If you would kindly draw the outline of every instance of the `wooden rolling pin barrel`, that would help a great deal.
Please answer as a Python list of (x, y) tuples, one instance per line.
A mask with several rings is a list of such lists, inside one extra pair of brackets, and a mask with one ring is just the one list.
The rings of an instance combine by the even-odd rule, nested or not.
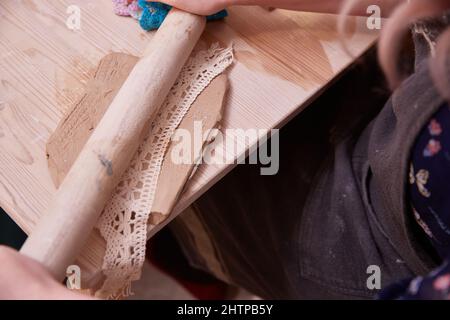
[(44, 264), (57, 280), (64, 279), (67, 267), (72, 264), (87, 240), (108, 200), (111, 196), (137, 150), (143, 136), (145, 127), (154, 117), (161, 106), (205, 28), (206, 18), (178, 10), (172, 9), (163, 24), (153, 37), (143, 56), (132, 71), (88, 141), (58, 190), (48, 210), (33, 231), (21, 250), (22, 253)]

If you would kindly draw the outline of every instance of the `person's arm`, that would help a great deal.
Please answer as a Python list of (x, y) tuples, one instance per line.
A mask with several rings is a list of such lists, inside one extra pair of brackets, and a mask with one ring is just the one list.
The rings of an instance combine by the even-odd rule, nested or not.
[[(345, 0), (228, 0), (233, 5), (253, 5), (273, 7), (291, 10), (326, 13), (339, 13)], [(392, 10), (392, 9), (405, 0), (362, 0), (356, 4), (350, 14), (355, 15), (366, 15), (367, 7), (371, 5), (378, 5), (387, 17)], [(189, 2), (189, 0), (185, 0), (185, 2)]]
[[(202, 15), (209, 15), (217, 12), (227, 7), (235, 5), (251, 5), (269, 7), (280, 8), (292, 10), (328, 13), (338, 13), (345, 0), (162, 0), (158, 2), (163, 2), (186, 11)], [(354, 9), (349, 13), (353, 15), (366, 15), (367, 7), (371, 5), (378, 5), (381, 9), (383, 16), (388, 16), (394, 7), (405, 0), (364, 0), (358, 2)]]

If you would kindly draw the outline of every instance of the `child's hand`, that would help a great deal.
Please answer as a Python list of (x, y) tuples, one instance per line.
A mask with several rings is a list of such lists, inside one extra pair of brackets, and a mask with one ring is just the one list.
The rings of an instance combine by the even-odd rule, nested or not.
[(0, 246), (0, 300), (77, 300), (88, 299), (89, 297), (75, 293), (67, 289), (61, 284), (54, 280), (44, 267), (39, 263), (16, 252), (8, 248)]
[(159, 0), (158, 2), (162, 2), (182, 10), (196, 14), (205, 16), (212, 15), (224, 9), (231, 4), (231, 0)]

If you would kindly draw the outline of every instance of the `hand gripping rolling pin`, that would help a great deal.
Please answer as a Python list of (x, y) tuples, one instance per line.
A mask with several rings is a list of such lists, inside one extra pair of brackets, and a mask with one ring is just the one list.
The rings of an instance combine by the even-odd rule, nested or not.
[(73, 263), (88, 239), (101, 213), (135, 154), (141, 141), (145, 125), (154, 118), (203, 32), (206, 22), (205, 18), (173, 8), (164, 22), (152, 39), (143, 56), (132, 71), (96, 128), (58, 190), (49, 208), (22, 248), (21, 253), (43, 263), (57, 280), (63, 280), (68, 266)]

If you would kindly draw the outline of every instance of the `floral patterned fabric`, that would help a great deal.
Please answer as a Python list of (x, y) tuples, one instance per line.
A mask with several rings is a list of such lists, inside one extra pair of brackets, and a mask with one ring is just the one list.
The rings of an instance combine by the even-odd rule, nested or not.
[(425, 233), (444, 262), (440, 268), (434, 271), (427, 276), (405, 281), (392, 285), (381, 293), (381, 299), (445, 299), (450, 300), (450, 106), (443, 105), (422, 131), (417, 140), (411, 156), (411, 164), (409, 176), (409, 193), (411, 206), (414, 217)]

